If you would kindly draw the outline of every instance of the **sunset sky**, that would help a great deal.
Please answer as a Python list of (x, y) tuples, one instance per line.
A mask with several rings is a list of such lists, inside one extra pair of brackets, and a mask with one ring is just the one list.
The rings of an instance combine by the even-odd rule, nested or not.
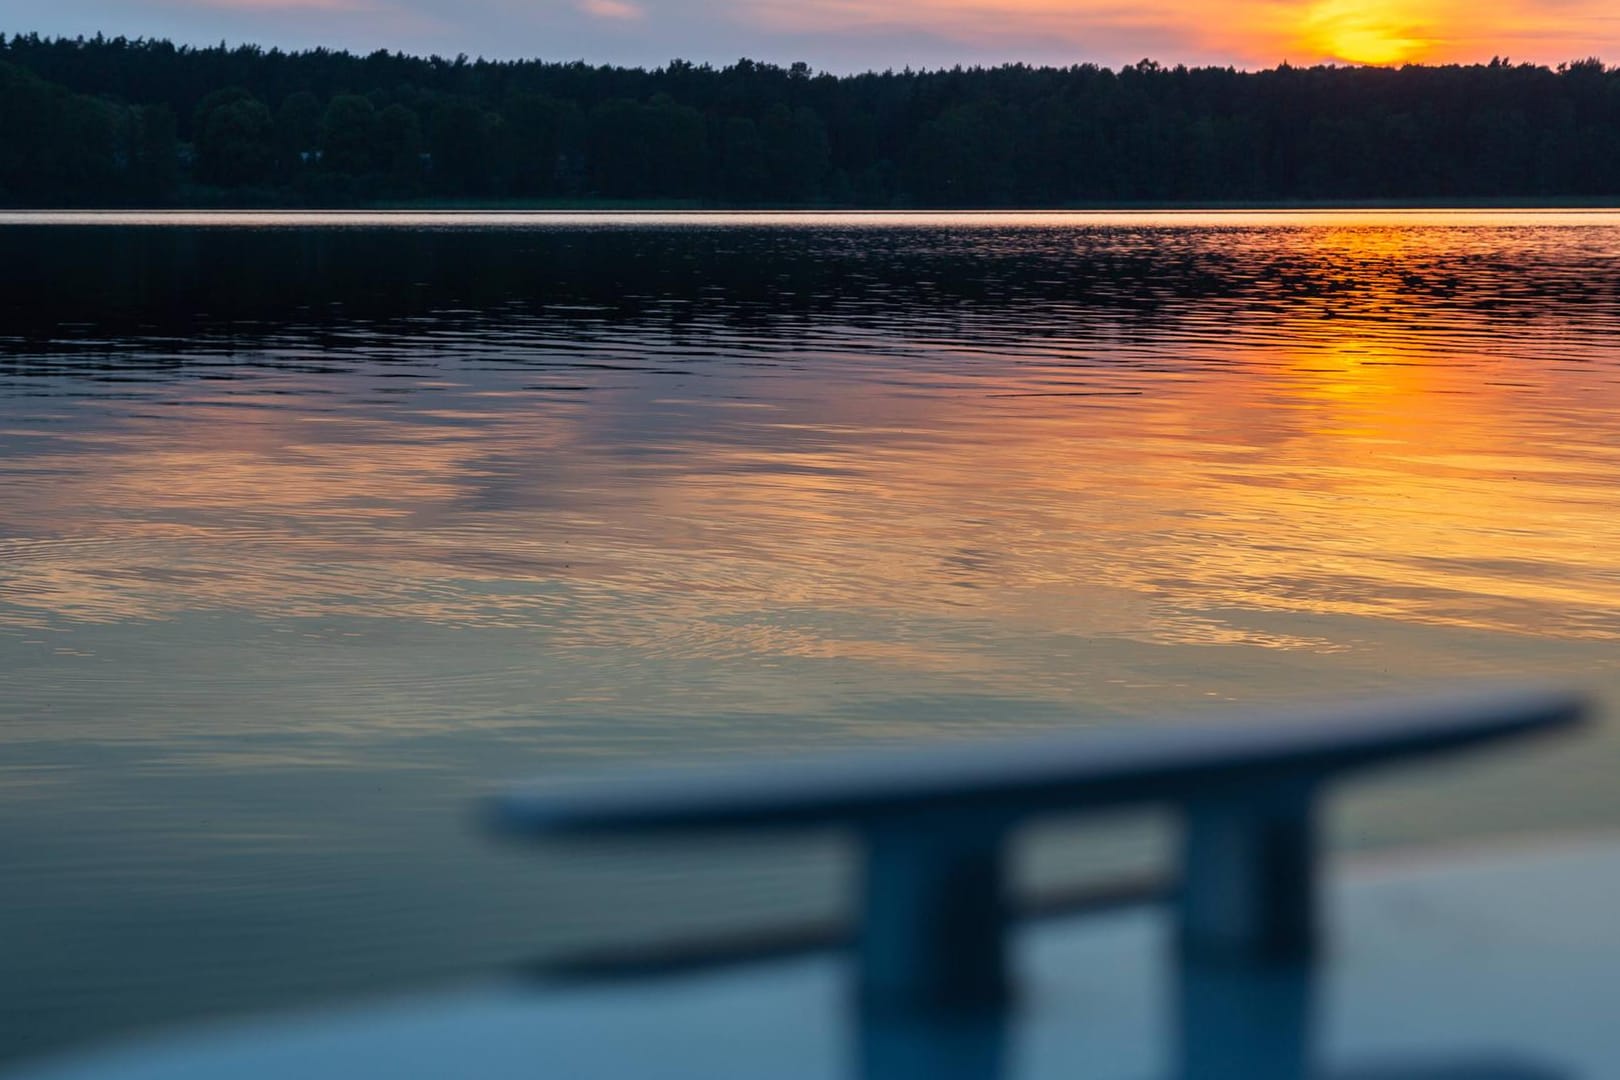
[(744, 56), (782, 63), (799, 60), (829, 71), (1010, 61), (1063, 64), (1088, 61), (1114, 66), (1148, 57), (1164, 62), (1269, 67), (1285, 59), (1298, 65), (1330, 60), (1369, 63), (1487, 60), (1496, 55), (1548, 64), (1594, 55), (1620, 63), (1620, 4), (1612, 0), (1234, 0), (1216, 5), (1203, 0), (756, 0), (79, 0), (63, 5), (34, 0), (0, 0), (0, 31), (169, 37), (195, 43), (250, 41), (287, 47), (329, 45), (361, 50), (384, 47), (414, 52), (658, 64), (674, 57), (722, 63)]

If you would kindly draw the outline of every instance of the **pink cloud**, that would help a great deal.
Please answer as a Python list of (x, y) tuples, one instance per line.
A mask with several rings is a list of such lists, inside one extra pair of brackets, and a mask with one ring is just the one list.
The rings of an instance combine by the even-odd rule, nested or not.
[(165, 6), (232, 12), (255, 13), (292, 12), (346, 14), (377, 14), (389, 10), (377, 0), (178, 0)]
[(579, 11), (596, 18), (612, 20), (627, 21), (640, 20), (645, 14), (644, 8), (624, 0), (580, 0), (577, 6)]

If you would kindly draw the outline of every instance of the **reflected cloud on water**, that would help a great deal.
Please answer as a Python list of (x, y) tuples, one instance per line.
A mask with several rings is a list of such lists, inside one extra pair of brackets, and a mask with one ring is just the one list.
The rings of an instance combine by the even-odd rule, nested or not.
[[(294, 867), (308, 844), (355, 863), (338, 924), (377, 900), (456, 863), (451, 838), (424, 857), (410, 843), (427, 807), (396, 809), (431, 790), (436, 814), (492, 778), (608, 757), (707, 756), (1148, 717), (1213, 702), (1260, 703), (1523, 670), (1620, 685), (1610, 652), (1620, 629), (1620, 539), (1611, 498), (1620, 469), (1620, 221), (1606, 214), (1356, 214), (661, 218), (379, 221), (266, 218), (180, 228), (113, 217), (94, 227), (0, 223), (0, 475), (0, 736), (11, 753), (0, 798), (37, 809), (100, 800), (127, 810), (94, 845), (60, 846), (79, 891), (112, 907), (153, 882), (108, 850), (162, 851), (184, 866), (252, 848), (264, 866)], [(1607, 733), (1544, 814), (1562, 821), (1619, 820)], [(1379, 827), (1385, 839), (1475, 829), (1529, 814), (1488, 786), (1455, 817), (1401, 810)], [(520, 895), (501, 900), (481, 947), (498, 954), (536, 920)], [(171, 810), (178, 791), (205, 807), (266, 776), (276, 782), (210, 826)], [(15, 902), (19, 925), (51, 925), (61, 895), (43, 878)], [(347, 818), (321, 808), (354, 787), (344, 769), (391, 796)], [(327, 959), (361, 969), (392, 945), (379, 927)], [(233, 882), (195, 902), (236, 912)], [(449, 902), (424, 884), (423, 912)]]

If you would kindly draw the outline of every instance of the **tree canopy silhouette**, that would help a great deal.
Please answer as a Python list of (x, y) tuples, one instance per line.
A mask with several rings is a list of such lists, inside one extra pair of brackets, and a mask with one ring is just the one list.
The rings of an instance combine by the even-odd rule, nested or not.
[(162, 39), (0, 37), (0, 201), (14, 205), (352, 205), (401, 200), (675, 200), (712, 205), (1055, 207), (1118, 203), (1590, 198), (1620, 194), (1620, 72), (1593, 58), (1550, 68), (1509, 62), (1386, 69), (1325, 66), (1245, 72), (1141, 63), (1122, 68), (1010, 66), (834, 75), (743, 60), (724, 68), (675, 61), (655, 70), (537, 61), (500, 62), (343, 51), (178, 46)]

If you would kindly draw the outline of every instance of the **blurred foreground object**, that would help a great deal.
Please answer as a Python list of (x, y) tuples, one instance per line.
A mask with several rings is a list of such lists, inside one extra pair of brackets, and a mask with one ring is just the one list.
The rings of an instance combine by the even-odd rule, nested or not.
[[(615, 962), (610, 980), (583, 969), (385, 1006), (131, 1047), (24, 1071), (21, 1076), (105, 1080), (141, 1077), (755, 1077), (988, 1080), (1083, 1076), (1191, 1080), (1572, 1080), (1620, 1075), (1620, 1040), (1606, 1010), (1620, 984), (1620, 935), (1606, 898), (1620, 895), (1620, 842), (1473, 858), (1441, 857), (1402, 870), (1352, 875), (1329, 895), (1335, 948), (1323, 947), (1316, 810), (1325, 787), (1352, 772), (1578, 725), (1585, 709), (1574, 695), (1542, 690), (1493, 691), (1252, 718), (942, 747), (713, 770), (667, 770), (515, 792), (490, 805), (494, 826), (519, 840), (576, 842), (631, 836), (844, 829), (859, 839), (863, 858), (857, 925), (845, 950), (829, 935), (705, 946), (674, 964)], [(1005, 895), (1006, 842), (1017, 827), (1039, 817), (1154, 804), (1172, 805), (1185, 822), (1178, 881), (1141, 903), (1033, 920)]]

